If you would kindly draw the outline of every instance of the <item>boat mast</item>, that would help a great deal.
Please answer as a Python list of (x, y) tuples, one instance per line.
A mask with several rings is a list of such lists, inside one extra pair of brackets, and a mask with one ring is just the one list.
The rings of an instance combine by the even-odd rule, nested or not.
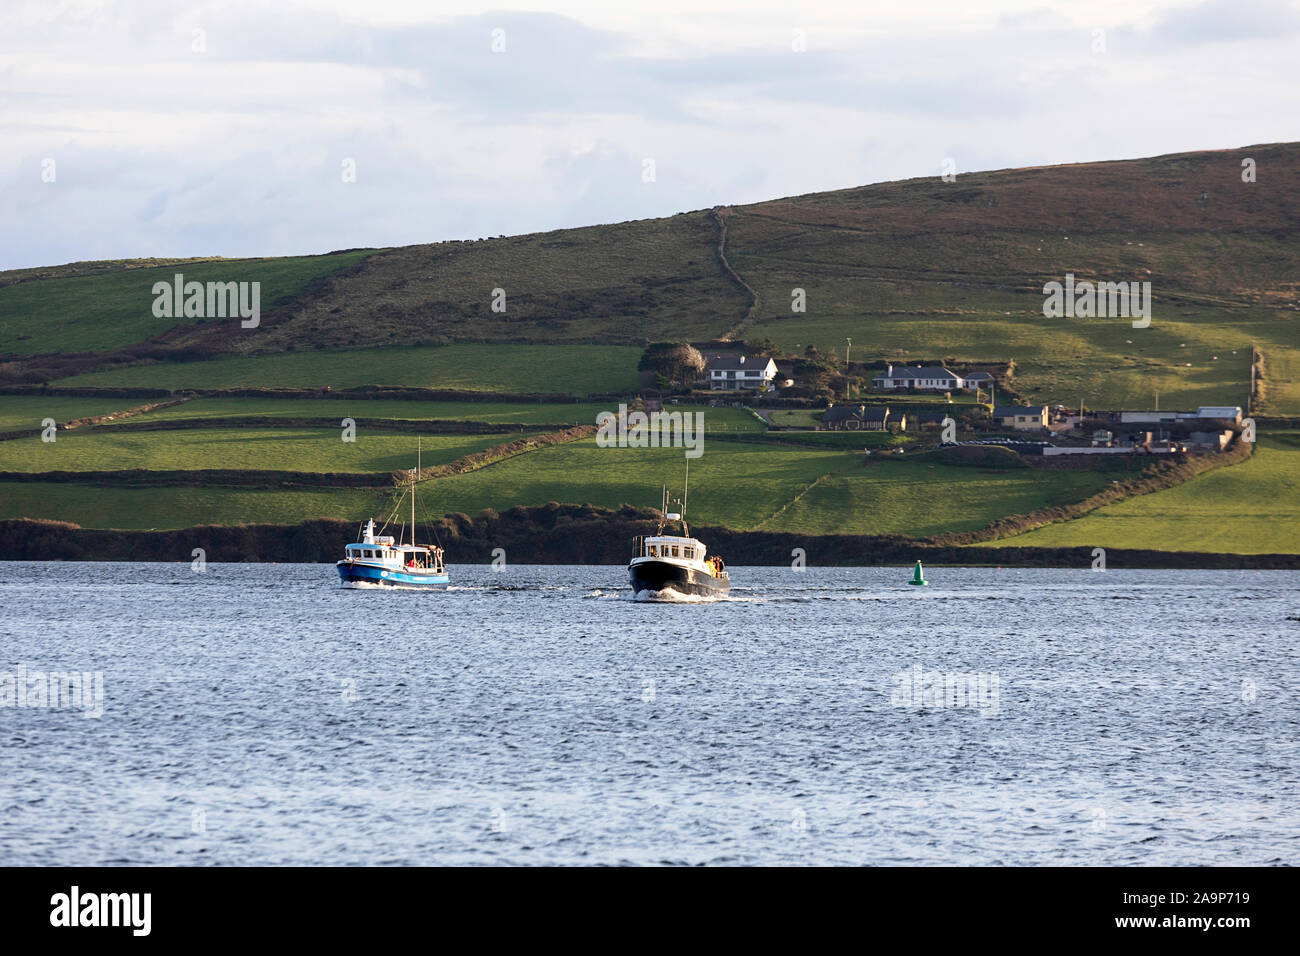
[(686, 506), (689, 487), (689, 456), (686, 459), (686, 469), (684, 487), (682, 499), (681, 521), (684, 535), (689, 537), (689, 529), (686, 523)]
[(422, 460), (421, 453), (421, 440), (419, 436), (417, 438), (417, 470), (412, 476), (410, 494), (411, 492), (411, 547), (416, 546), (415, 533), (415, 484), (420, 472)]

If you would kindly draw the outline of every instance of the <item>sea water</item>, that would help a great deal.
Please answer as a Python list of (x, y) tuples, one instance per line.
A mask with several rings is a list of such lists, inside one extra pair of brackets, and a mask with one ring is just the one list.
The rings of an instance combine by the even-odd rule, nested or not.
[[(733, 568), (729, 600), (675, 604), (633, 602), (622, 567), (452, 566), (448, 592), (342, 590), (332, 565), (228, 565), (0, 562), (0, 864), (1299, 864), (1300, 573), (1276, 571), (1134, 571), (927, 568), (928, 588), (907, 587), (912, 568)], [(79, 696), (65, 676), (89, 675)]]

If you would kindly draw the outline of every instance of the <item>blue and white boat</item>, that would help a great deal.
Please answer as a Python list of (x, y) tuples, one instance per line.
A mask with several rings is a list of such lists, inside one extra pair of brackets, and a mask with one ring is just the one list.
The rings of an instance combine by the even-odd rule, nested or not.
[[(422, 470), (417, 458), (417, 468), (410, 473), (408, 493), (411, 499), (410, 544), (395, 540), (391, 535), (376, 534), (374, 518), (369, 519), (362, 530), (360, 541), (346, 545), (345, 557), (336, 564), (343, 588), (373, 588), (388, 587), (418, 589), (442, 589), (449, 585), (449, 576), (445, 567), (443, 549), (436, 545), (419, 545), (415, 543), (415, 486)], [(393, 510), (395, 514), (403, 502), (400, 498)]]
[(375, 534), (374, 520), (370, 518), (363, 530), (360, 542), (346, 545), (346, 556), (336, 564), (343, 587), (358, 588), (394, 587), (425, 589), (442, 589), (450, 583), (445, 567), (442, 547), (395, 543), (392, 536)]

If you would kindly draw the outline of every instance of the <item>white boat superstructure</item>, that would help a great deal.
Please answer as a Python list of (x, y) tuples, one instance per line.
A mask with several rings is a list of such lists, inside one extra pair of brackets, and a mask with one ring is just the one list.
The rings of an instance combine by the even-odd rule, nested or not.
[(636, 555), (630, 560), (630, 565), (652, 561), (657, 561), (706, 574), (714, 574), (720, 559), (707, 557), (707, 547), (700, 541), (694, 537), (667, 535), (649, 535), (636, 538)]

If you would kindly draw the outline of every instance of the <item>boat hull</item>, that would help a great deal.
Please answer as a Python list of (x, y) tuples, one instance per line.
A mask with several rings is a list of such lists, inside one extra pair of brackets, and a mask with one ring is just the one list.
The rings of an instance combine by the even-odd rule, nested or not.
[(377, 588), (386, 587), (430, 590), (445, 589), (449, 583), (449, 576), (444, 572), (435, 573), (401, 570), (357, 563), (339, 562), (337, 568), (343, 587), (358, 588)]
[(681, 595), (707, 597), (723, 597), (728, 594), (730, 585), (727, 577), (716, 577), (689, 567), (661, 561), (644, 561), (628, 565), (629, 581), (635, 593), (650, 592), (673, 592)]

